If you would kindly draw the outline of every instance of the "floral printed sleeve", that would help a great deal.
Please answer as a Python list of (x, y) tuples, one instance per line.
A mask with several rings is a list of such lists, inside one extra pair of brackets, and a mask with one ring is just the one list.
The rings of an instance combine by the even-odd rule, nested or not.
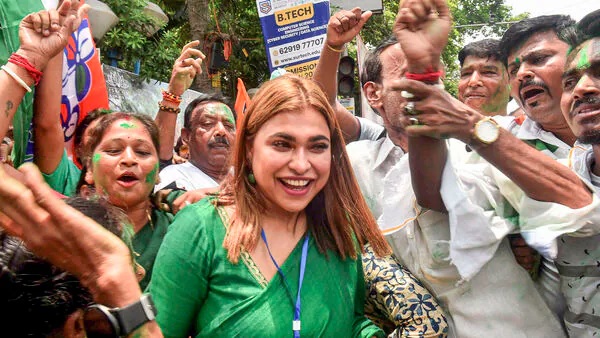
[(422, 283), (396, 261), (395, 256), (389, 256), (382, 258), (376, 257), (368, 244), (362, 258), (366, 289), (365, 314), (388, 334), (392, 334), (393, 337), (447, 337), (448, 333), (447, 321), (442, 310), (434, 296), (424, 287)]

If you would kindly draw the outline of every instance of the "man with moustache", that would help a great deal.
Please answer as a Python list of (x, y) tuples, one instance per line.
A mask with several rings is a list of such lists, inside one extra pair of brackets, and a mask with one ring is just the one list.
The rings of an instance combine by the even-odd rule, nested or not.
[(560, 36), (573, 31), (565, 30), (576, 23), (569, 16), (561, 15), (551, 15), (526, 19), (514, 24), (504, 33), (500, 45), (502, 53), (502, 62), (506, 65), (509, 76), (509, 83), (511, 87), (511, 96), (516, 99), (528, 118), (519, 126), (511, 120), (507, 123), (499, 122), (521, 139), (526, 141), (554, 158), (566, 158), (575, 141), (575, 137), (566, 122), (560, 110), (560, 99), (562, 92), (560, 83), (566, 55), (569, 45), (560, 38), (569, 38)]
[[(500, 43), (502, 61), (507, 67), (512, 97), (516, 99), (527, 117), (524, 121), (512, 117), (496, 116), (489, 122), (498, 124), (511, 133), (543, 153), (555, 159), (566, 159), (575, 141), (575, 137), (560, 111), (560, 98), (562, 91), (560, 83), (566, 55), (569, 45), (558, 37), (567, 38), (574, 35), (574, 31), (566, 29), (576, 23), (570, 17), (563, 15), (551, 15), (525, 19), (511, 26), (504, 34)], [(561, 297), (558, 272), (552, 261), (543, 256), (537, 282), (538, 289), (552, 310), (561, 318), (564, 310), (564, 302)], [(493, 143), (486, 147), (487, 151), (494, 149), (491, 153), (493, 160), (487, 159), (491, 164), (502, 163), (503, 159), (514, 157), (512, 153), (497, 149), (497, 144)], [(521, 247), (514, 250), (516, 255), (524, 266), (532, 261), (527, 248)], [(517, 166), (505, 166), (509, 177), (514, 179), (515, 175), (519, 175)], [(515, 210), (511, 215), (504, 213), (504, 217), (519, 218)], [(447, 129), (444, 136), (452, 137), (453, 132)], [(446, 101), (442, 106), (451, 107)], [(447, 121), (450, 130), (452, 124)], [(429, 95), (424, 91), (422, 95)], [(522, 161), (527, 161), (524, 157)]]
[(461, 66), (460, 73), (460, 78), (458, 84), (458, 99), (471, 107), (488, 116), (503, 115), (507, 115), (507, 104), (510, 99), (510, 88), (508, 85), (508, 75), (505, 67), (501, 60), (501, 55), (499, 49), (500, 45), (500, 41), (495, 39), (483, 39), (466, 45), (459, 51), (458, 58)]
[[(410, 149), (409, 156), (415, 151), (409, 143), (402, 121), (402, 113), (406, 103), (406, 95), (396, 88), (396, 83), (408, 70), (416, 74), (419, 70), (407, 69), (407, 51), (394, 39), (378, 46), (367, 58), (360, 77), (368, 102), (384, 119), (387, 137), (377, 140), (364, 140), (349, 144), (347, 148), (358, 183), (382, 231), (392, 246), (397, 258), (433, 292), (449, 315), (448, 322), (451, 327), (450, 337), (504, 337), (508, 336), (555, 337), (564, 337), (559, 323), (540, 297), (527, 273), (517, 265), (507, 243), (494, 247), (489, 260), (482, 269), (472, 272), (468, 280), (463, 278), (449, 254), (448, 245), (455, 236), (453, 229), (449, 227), (448, 216), (425, 209), (415, 203), (408, 167), (408, 156), (404, 156), (404, 149)], [(347, 19), (351, 16), (355, 22), (362, 22), (361, 10), (356, 13), (336, 13), (332, 19), (338, 29), (328, 29), (327, 42), (332, 48), (325, 46), (315, 76), (319, 79), (319, 71), (330, 71), (336, 67), (340, 48), (356, 35)], [(450, 27), (450, 19), (445, 1), (435, 1), (446, 10), (439, 10), (439, 19), (448, 33)], [(330, 101), (335, 99), (335, 77), (331, 76), (319, 81), (330, 95)], [(430, 50), (413, 43), (402, 43), (410, 52)], [(417, 149), (416, 153), (426, 158), (435, 156)], [(444, 46), (440, 45), (434, 48), (440, 53)], [(468, 256), (472, 261), (480, 261), (478, 257)], [(442, 69), (439, 63), (435, 69)], [(408, 5), (415, 2), (403, 2)], [(431, 184), (430, 189), (437, 188)]]
[[(514, 186), (513, 181), (534, 200), (541, 201), (555, 200), (574, 209), (589, 209), (593, 204), (586, 202), (571, 204), (570, 198), (578, 198), (587, 194), (580, 184), (562, 185), (557, 178), (547, 179), (548, 172), (559, 173), (559, 168), (551, 169), (547, 160), (524, 154), (522, 146), (513, 142), (507, 142), (507, 133), (501, 130), (495, 121), (473, 114), (468, 119), (460, 118), (458, 112), (443, 108), (451, 105), (447, 97), (425, 87), (404, 83), (397, 88), (411, 91), (417, 98), (413, 111), (407, 111), (406, 119), (407, 133), (411, 136), (427, 136), (437, 138), (455, 137), (468, 144), (499, 170), (480, 167), (478, 171), (483, 175), (464, 185), (462, 190), (470, 196), (470, 200), (460, 202), (462, 208), (469, 203), (486, 211), (494, 210), (498, 214), (511, 220), (503, 230), (492, 222), (490, 228), (494, 233), (486, 239), (484, 227), (472, 228), (473, 246), (490, 245), (495, 235), (500, 239), (512, 229), (519, 229), (530, 244), (551, 257), (557, 256), (553, 240), (558, 237), (564, 242), (564, 234), (572, 234), (574, 238), (598, 231), (594, 221), (587, 221), (576, 212), (570, 220), (562, 218), (561, 213), (551, 209), (545, 214), (532, 204), (529, 208), (523, 207), (523, 191)], [(512, 132), (545, 153), (555, 158), (566, 158), (575, 139), (562, 114), (557, 116), (562, 89), (558, 82), (562, 73), (559, 67), (564, 67), (568, 44), (558, 39), (558, 32), (564, 37), (576, 38), (577, 34), (568, 29), (573, 21), (563, 15), (528, 19), (514, 25), (505, 33), (502, 41), (513, 87), (513, 96), (517, 97), (528, 117), (521, 126), (511, 119), (507, 125)], [(411, 156), (411, 168), (416, 195), (426, 198), (418, 198), (419, 204), (438, 210), (448, 210), (451, 220), (457, 217), (454, 202), (457, 194), (449, 194), (443, 187), (457, 180), (452, 167), (447, 163), (443, 172), (432, 169), (429, 163), (439, 163), (439, 158), (418, 159), (414, 161)], [(551, 273), (542, 269), (542, 291), (545, 295), (546, 300), (561, 317), (562, 306), (556, 300), (561, 298), (558, 288), (559, 277), (557, 272)], [(430, 140), (420, 144), (419, 151), (443, 157), (442, 142)], [(568, 298), (569, 307), (565, 315), (568, 330), (572, 330), (568, 323), (584, 320), (585, 315), (572, 314), (573, 306), (581, 307)], [(437, 200), (425, 184), (441, 184), (441, 192)], [(467, 233), (464, 219), (457, 218), (455, 233)], [(574, 274), (573, 265), (578, 265), (570, 260), (556, 262), (565, 265), (569, 274)], [(410, 126), (408, 122), (411, 118), (419, 121), (420, 126)], [(412, 154), (415, 148), (414, 143), (409, 142)], [(559, 258), (562, 248), (568, 247), (559, 243)], [(565, 287), (576, 288), (572, 282)], [(464, 173), (465, 167), (455, 169)], [(495, 118), (500, 123), (507, 121)]]
[[(511, 96), (519, 103), (527, 117), (520, 126), (517, 119), (496, 120), (513, 134), (555, 159), (566, 159), (575, 141), (575, 137), (564, 118), (560, 109), (560, 100), (562, 93), (561, 78), (569, 45), (564, 40), (573, 40), (575, 33), (567, 27), (574, 26), (574, 20), (565, 15), (551, 15), (525, 19), (511, 26), (504, 34), (501, 41), (502, 61), (507, 67), (511, 89)], [(565, 309), (565, 303), (560, 291), (558, 270), (552, 261), (546, 257), (542, 257), (537, 284), (540, 293), (557, 316), (562, 317)]]
[[(580, 176), (590, 182), (596, 193), (600, 193), (600, 156), (600, 10), (596, 10), (583, 18), (578, 24), (577, 39), (568, 41), (573, 49), (568, 54), (564, 73), (562, 77), (562, 86), (561, 109), (566, 120), (577, 138), (577, 142), (568, 162)], [(584, 229), (579, 229), (575, 232), (560, 236), (557, 241), (558, 249), (557, 257), (555, 261), (561, 278), (561, 290), (568, 306), (564, 318), (570, 337), (592, 337), (600, 334), (600, 313), (596, 312), (600, 305), (600, 246), (600, 229), (591, 227)]]
[(155, 191), (167, 188), (173, 189), (194, 190), (217, 187), (221, 181), (229, 173), (229, 158), (232, 144), (235, 134), (235, 118), (231, 109), (226, 105), (221, 97), (217, 95), (202, 94), (188, 105), (184, 114), (184, 125), (181, 131), (182, 141), (189, 146), (189, 160), (185, 163), (168, 166), (160, 172), (160, 183), (155, 187)]

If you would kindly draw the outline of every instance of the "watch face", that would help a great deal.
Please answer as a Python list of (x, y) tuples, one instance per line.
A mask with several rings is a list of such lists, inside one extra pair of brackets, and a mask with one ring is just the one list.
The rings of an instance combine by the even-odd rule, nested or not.
[(97, 338), (118, 337), (118, 325), (115, 318), (108, 310), (109, 309), (96, 305), (92, 305), (85, 310), (84, 317), (84, 326), (87, 338)]
[(498, 138), (499, 134), (499, 126), (493, 122), (489, 120), (483, 120), (477, 124), (475, 132), (480, 141), (488, 144), (494, 142)]

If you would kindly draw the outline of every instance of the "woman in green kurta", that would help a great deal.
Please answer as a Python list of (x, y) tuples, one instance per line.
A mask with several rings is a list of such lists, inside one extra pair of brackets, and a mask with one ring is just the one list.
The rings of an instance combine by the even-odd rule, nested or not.
[(363, 316), (365, 289), (359, 250), (368, 241), (378, 255), (389, 254), (389, 249), (370, 214), (352, 174), (341, 134), (333, 112), (320, 88), (311, 81), (289, 75), (267, 82), (256, 95), (238, 130), (233, 159), (234, 174), (225, 181), (219, 194), (185, 209), (177, 215), (160, 248), (149, 289), (158, 310), (157, 320), (166, 337), (246, 336), (363, 337), (384, 336), (383, 332)]
[[(135, 234), (133, 238), (133, 248), (136, 254), (135, 261), (144, 268), (139, 270), (141, 279), (140, 286), (144, 289), (149, 283), (156, 255), (169, 226), (173, 219), (173, 214), (156, 207), (150, 199), (158, 174), (158, 129), (153, 121), (147, 116), (130, 113), (117, 112), (102, 116), (89, 129), (89, 141), (86, 145), (85, 153), (89, 154), (86, 165), (88, 169), (84, 176), (85, 183), (96, 188), (96, 192), (107, 197), (111, 203), (125, 210), (132, 224)], [(167, 202), (171, 202), (179, 195), (175, 192), (167, 196)]]

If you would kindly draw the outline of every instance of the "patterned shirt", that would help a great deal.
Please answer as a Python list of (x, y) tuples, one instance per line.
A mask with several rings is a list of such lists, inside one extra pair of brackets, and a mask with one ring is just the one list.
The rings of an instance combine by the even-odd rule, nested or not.
[[(562, 235), (557, 239), (557, 256), (555, 261), (561, 278), (561, 290), (566, 299), (567, 308), (563, 317), (570, 337), (600, 337), (600, 221), (597, 216), (595, 219), (591, 218), (583, 227), (572, 229), (573, 232)], [(593, 174), (591, 169), (595, 160), (593, 152), (591, 148), (576, 145), (571, 153), (569, 164), (576, 173), (595, 190), (597, 196), (600, 192), (600, 177)]]
[(447, 337), (448, 333), (447, 319), (437, 301), (418, 279), (413, 276), (410, 272), (399, 264), (394, 256), (389, 256), (382, 258), (376, 257), (370, 246), (367, 245), (362, 256), (362, 261), (366, 288), (367, 292), (365, 306), (365, 315), (388, 334), (392, 333), (392, 337)]
[[(452, 236), (447, 215), (430, 212), (421, 213), (416, 203), (412, 188), (407, 156), (403, 156), (400, 148), (394, 147), (392, 142), (387, 138), (377, 141), (362, 141), (351, 143), (347, 148), (354, 172), (362, 192), (378, 221), (378, 225), (386, 237), (400, 263), (424, 284), (437, 299), (440, 306), (446, 311), (450, 337), (553, 337), (564, 337), (560, 324), (541, 299), (526, 271), (517, 264), (506, 240), (500, 245), (496, 244), (490, 262), (469, 281), (463, 281), (449, 254), (449, 243), (459, 238), (468, 242), (474, 240), (468, 236)], [(470, 226), (481, 228), (482, 223), (475, 223)]]

